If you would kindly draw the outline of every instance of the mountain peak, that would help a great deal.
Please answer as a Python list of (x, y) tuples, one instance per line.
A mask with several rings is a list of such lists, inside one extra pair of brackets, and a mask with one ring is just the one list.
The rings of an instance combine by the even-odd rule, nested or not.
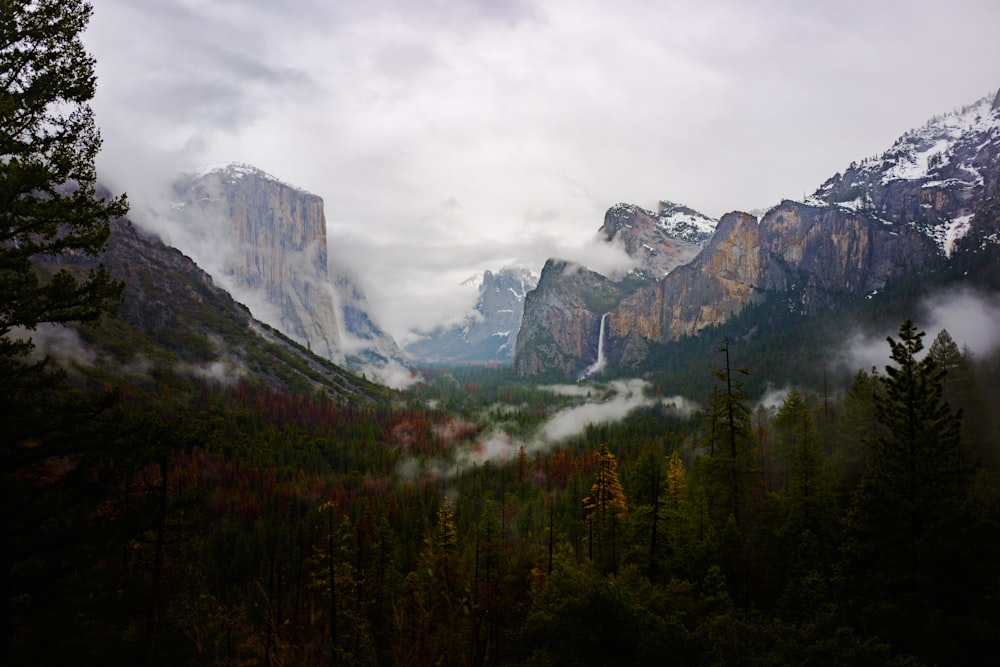
[(714, 231), (717, 221), (686, 206), (664, 200), (659, 202), (656, 213), (632, 204), (620, 203), (610, 208), (599, 231), (607, 242), (621, 242), (628, 255), (640, 263), (640, 271), (652, 278), (659, 278), (694, 258)]
[(317, 196), (305, 190), (281, 179), (251, 164), (240, 162), (221, 162), (202, 165), (189, 174), (192, 182), (213, 175), (225, 182), (233, 183), (242, 179), (247, 176), (251, 176), (289, 188), (303, 194)]
[(850, 165), (847, 170), (828, 179), (805, 203), (818, 206), (831, 205), (872, 215), (891, 225), (909, 225), (918, 229), (935, 242), (942, 254), (950, 256), (957, 242), (968, 230), (975, 203), (983, 197), (1000, 147), (1000, 92), (946, 114), (934, 116), (924, 126), (906, 132), (884, 153)]

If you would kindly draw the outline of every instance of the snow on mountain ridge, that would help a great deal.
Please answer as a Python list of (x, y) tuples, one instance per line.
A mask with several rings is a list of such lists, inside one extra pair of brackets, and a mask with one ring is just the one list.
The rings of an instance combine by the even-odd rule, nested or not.
[(703, 243), (713, 234), (718, 221), (688, 207), (665, 200), (661, 200), (658, 204), (657, 210), (653, 211), (633, 204), (619, 203), (611, 207), (609, 214), (621, 213), (631, 216), (637, 214), (642, 214), (656, 220), (656, 224), (667, 236), (699, 244)]
[(228, 177), (229, 181), (236, 181), (248, 175), (253, 175), (304, 194), (313, 194), (302, 188), (281, 179), (251, 164), (240, 162), (218, 162), (200, 165), (187, 175), (194, 181), (213, 173)]
[(969, 231), (972, 214), (971, 203), (981, 198), (987, 182), (987, 169), (993, 169), (1000, 149), (1000, 96), (988, 96), (950, 113), (933, 117), (922, 127), (905, 132), (890, 148), (881, 154), (850, 165), (843, 175), (839, 173), (826, 181), (805, 203), (818, 206), (838, 206), (879, 219), (888, 225), (909, 225), (918, 229), (935, 243), (943, 255), (950, 256), (957, 241)]
[(700, 243), (705, 241), (714, 233), (718, 220), (709, 217), (685, 206), (664, 200), (658, 203), (657, 216), (658, 224), (669, 236)]

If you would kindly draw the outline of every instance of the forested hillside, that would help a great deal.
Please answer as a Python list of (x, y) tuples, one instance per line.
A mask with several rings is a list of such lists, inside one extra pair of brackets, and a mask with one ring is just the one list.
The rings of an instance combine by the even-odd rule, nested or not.
[[(467, 378), (440, 371), (404, 404), (384, 409), (341, 408), (325, 397), (291, 395), (249, 385), (156, 393), (120, 392), (115, 405), (84, 415), (85, 398), (64, 389), (46, 402), (68, 417), (21, 449), (61, 453), (23, 462), (15, 477), (19, 511), (12, 518), (16, 664), (330, 664), (846, 664), (978, 664), (996, 648), (999, 532), (997, 427), (982, 386), (997, 374), (997, 359), (969, 359), (945, 333), (922, 355), (922, 334), (907, 322), (890, 344), (894, 359), (887, 369), (859, 370), (845, 393), (792, 390), (777, 409), (757, 408), (743, 392), (740, 347), (731, 345), (729, 372), (722, 354), (704, 412), (684, 416), (659, 401), (544, 447), (530, 435), (555, 411), (591, 399), (556, 397), (546, 389), (509, 384), (506, 371), (469, 371)], [(491, 457), (484, 452), (498, 427), (512, 435), (510, 456)]]

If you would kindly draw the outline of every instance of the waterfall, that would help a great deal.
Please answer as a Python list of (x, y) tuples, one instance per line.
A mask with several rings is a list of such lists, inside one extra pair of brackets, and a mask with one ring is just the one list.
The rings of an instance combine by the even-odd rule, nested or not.
[(602, 371), (606, 365), (607, 361), (604, 349), (605, 341), (605, 337), (606, 321), (608, 317), (609, 313), (603, 313), (600, 323), (597, 357), (596, 361), (582, 373), (580, 380)]

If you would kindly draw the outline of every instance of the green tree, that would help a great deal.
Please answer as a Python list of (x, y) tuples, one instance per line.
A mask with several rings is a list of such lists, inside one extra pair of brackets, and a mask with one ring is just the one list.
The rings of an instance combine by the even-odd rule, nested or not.
[(55, 424), (82, 419), (79, 413), (71, 417), (39, 410), (40, 394), (59, 388), (59, 374), (47, 371), (45, 361), (28, 363), (25, 357), (34, 347), (27, 333), (41, 324), (92, 321), (115, 308), (124, 288), (101, 266), (82, 276), (59, 269), (59, 255), (68, 252), (98, 254), (108, 237), (110, 220), (127, 212), (126, 198), (97, 199), (95, 160), (101, 143), (89, 103), (95, 92), (94, 60), (86, 51), (80, 38), (93, 10), (84, 0), (3, 0), (0, 20), (0, 199), (0, 435), (0, 513), (3, 517), (0, 538), (0, 662), (12, 649), (11, 527), (7, 518), (22, 499), (14, 497), (13, 480), (17, 472), (40, 461), (72, 450), (73, 439), (62, 439), (58, 448), (50, 445), (55, 441), (43, 437)]
[(871, 372), (860, 370), (855, 374), (854, 379), (844, 398), (837, 436), (837, 447), (833, 455), (834, 465), (842, 479), (839, 480), (843, 488), (850, 489), (856, 485), (870, 456), (877, 438), (884, 432), (884, 428), (876, 418), (876, 400), (883, 390), (881, 377), (873, 367)]
[(885, 430), (875, 441), (869, 465), (856, 492), (849, 517), (844, 572), (848, 589), (858, 612), (856, 620), (882, 632), (884, 638), (905, 649), (916, 650), (931, 638), (930, 620), (949, 616), (943, 610), (961, 596), (952, 590), (962, 567), (964, 545), (948, 537), (963, 533), (961, 526), (970, 519), (963, 512), (968, 470), (959, 453), (960, 418), (942, 398), (944, 372), (930, 355), (922, 355), (924, 334), (909, 319), (900, 326), (898, 341), (889, 336), (892, 364), (887, 366), (883, 392), (876, 396), (876, 417)]
[(830, 467), (822, 448), (819, 435), (811, 414), (800, 392), (793, 388), (783, 402), (774, 421), (774, 426), (787, 454), (787, 481), (783, 490), (783, 494), (788, 504), (789, 529), (796, 533), (807, 530), (817, 533), (825, 532), (830, 526), (833, 499)]
[(114, 308), (124, 288), (101, 265), (80, 278), (58, 268), (57, 255), (67, 251), (98, 254), (108, 237), (110, 220), (127, 212), (125, 196), (110, 200), (97, 198), (95, 159), (102, 144), (89, 103), (95, 92), (94, 59), (85, 52), (80, 36), (91, 15), (91, 5), (81, 0), (13, 0), (4, 2), (0, 40), (0, 70), (4, 85), (0, 89), (0, 196), (0, 330), (5, 355), (29, 351), (30, 341), (8, 338), (14, 328), (34, 329), (38, 324), (89, 321)]
[(743, 388), (741, 377), (749, 374), (746, 368), (732, 368), (730, 361), (730, 342), (727, 338), (721, 350), (725, 355), (725, 368), (713, 371), (713, 375), (721, 386), (713, 395), (708, 416), (707, 443), (710, 454), (699, 463), (706, 477), (707, 492), (717, 524), (721, 526), (731, 520), (738, 530), (743, 530), (752, 495), (753, 452), (755, 443), (751, 409), (748, 404), (749, 397)]
[(961, 438), (963, 451), (978, 463), (994, 467), (998, 459), (998, 454), (992, 444), (991, 430), (987, 425), (989, 421), (989, 412), (968, 351), (963, 352), (946, 329), (942, 329), (934, 339), (928, 350), (928, 355), (932, 358), (939, 369), (945, 373), (943, 377), (943, 398), (954, 408), (960, 408), (963, 414)]
[(830, 554), (833, 550), (836, 516), (831, 469), (824, 453), (812, 415), (800, 392), (793, 389), (782, 403), (773, 422), (777, 438), (787, 458), (787, 480), (781, 491), (768, 499), (778, 516), (760, 517), (758, 528), (772, 550), (763, 560), (777, 570), (772, 593), (779, 595), (778, 604), (784, 616), (795, 619), (811, 617), (827, 597), (826, 582), (829, 578)]

